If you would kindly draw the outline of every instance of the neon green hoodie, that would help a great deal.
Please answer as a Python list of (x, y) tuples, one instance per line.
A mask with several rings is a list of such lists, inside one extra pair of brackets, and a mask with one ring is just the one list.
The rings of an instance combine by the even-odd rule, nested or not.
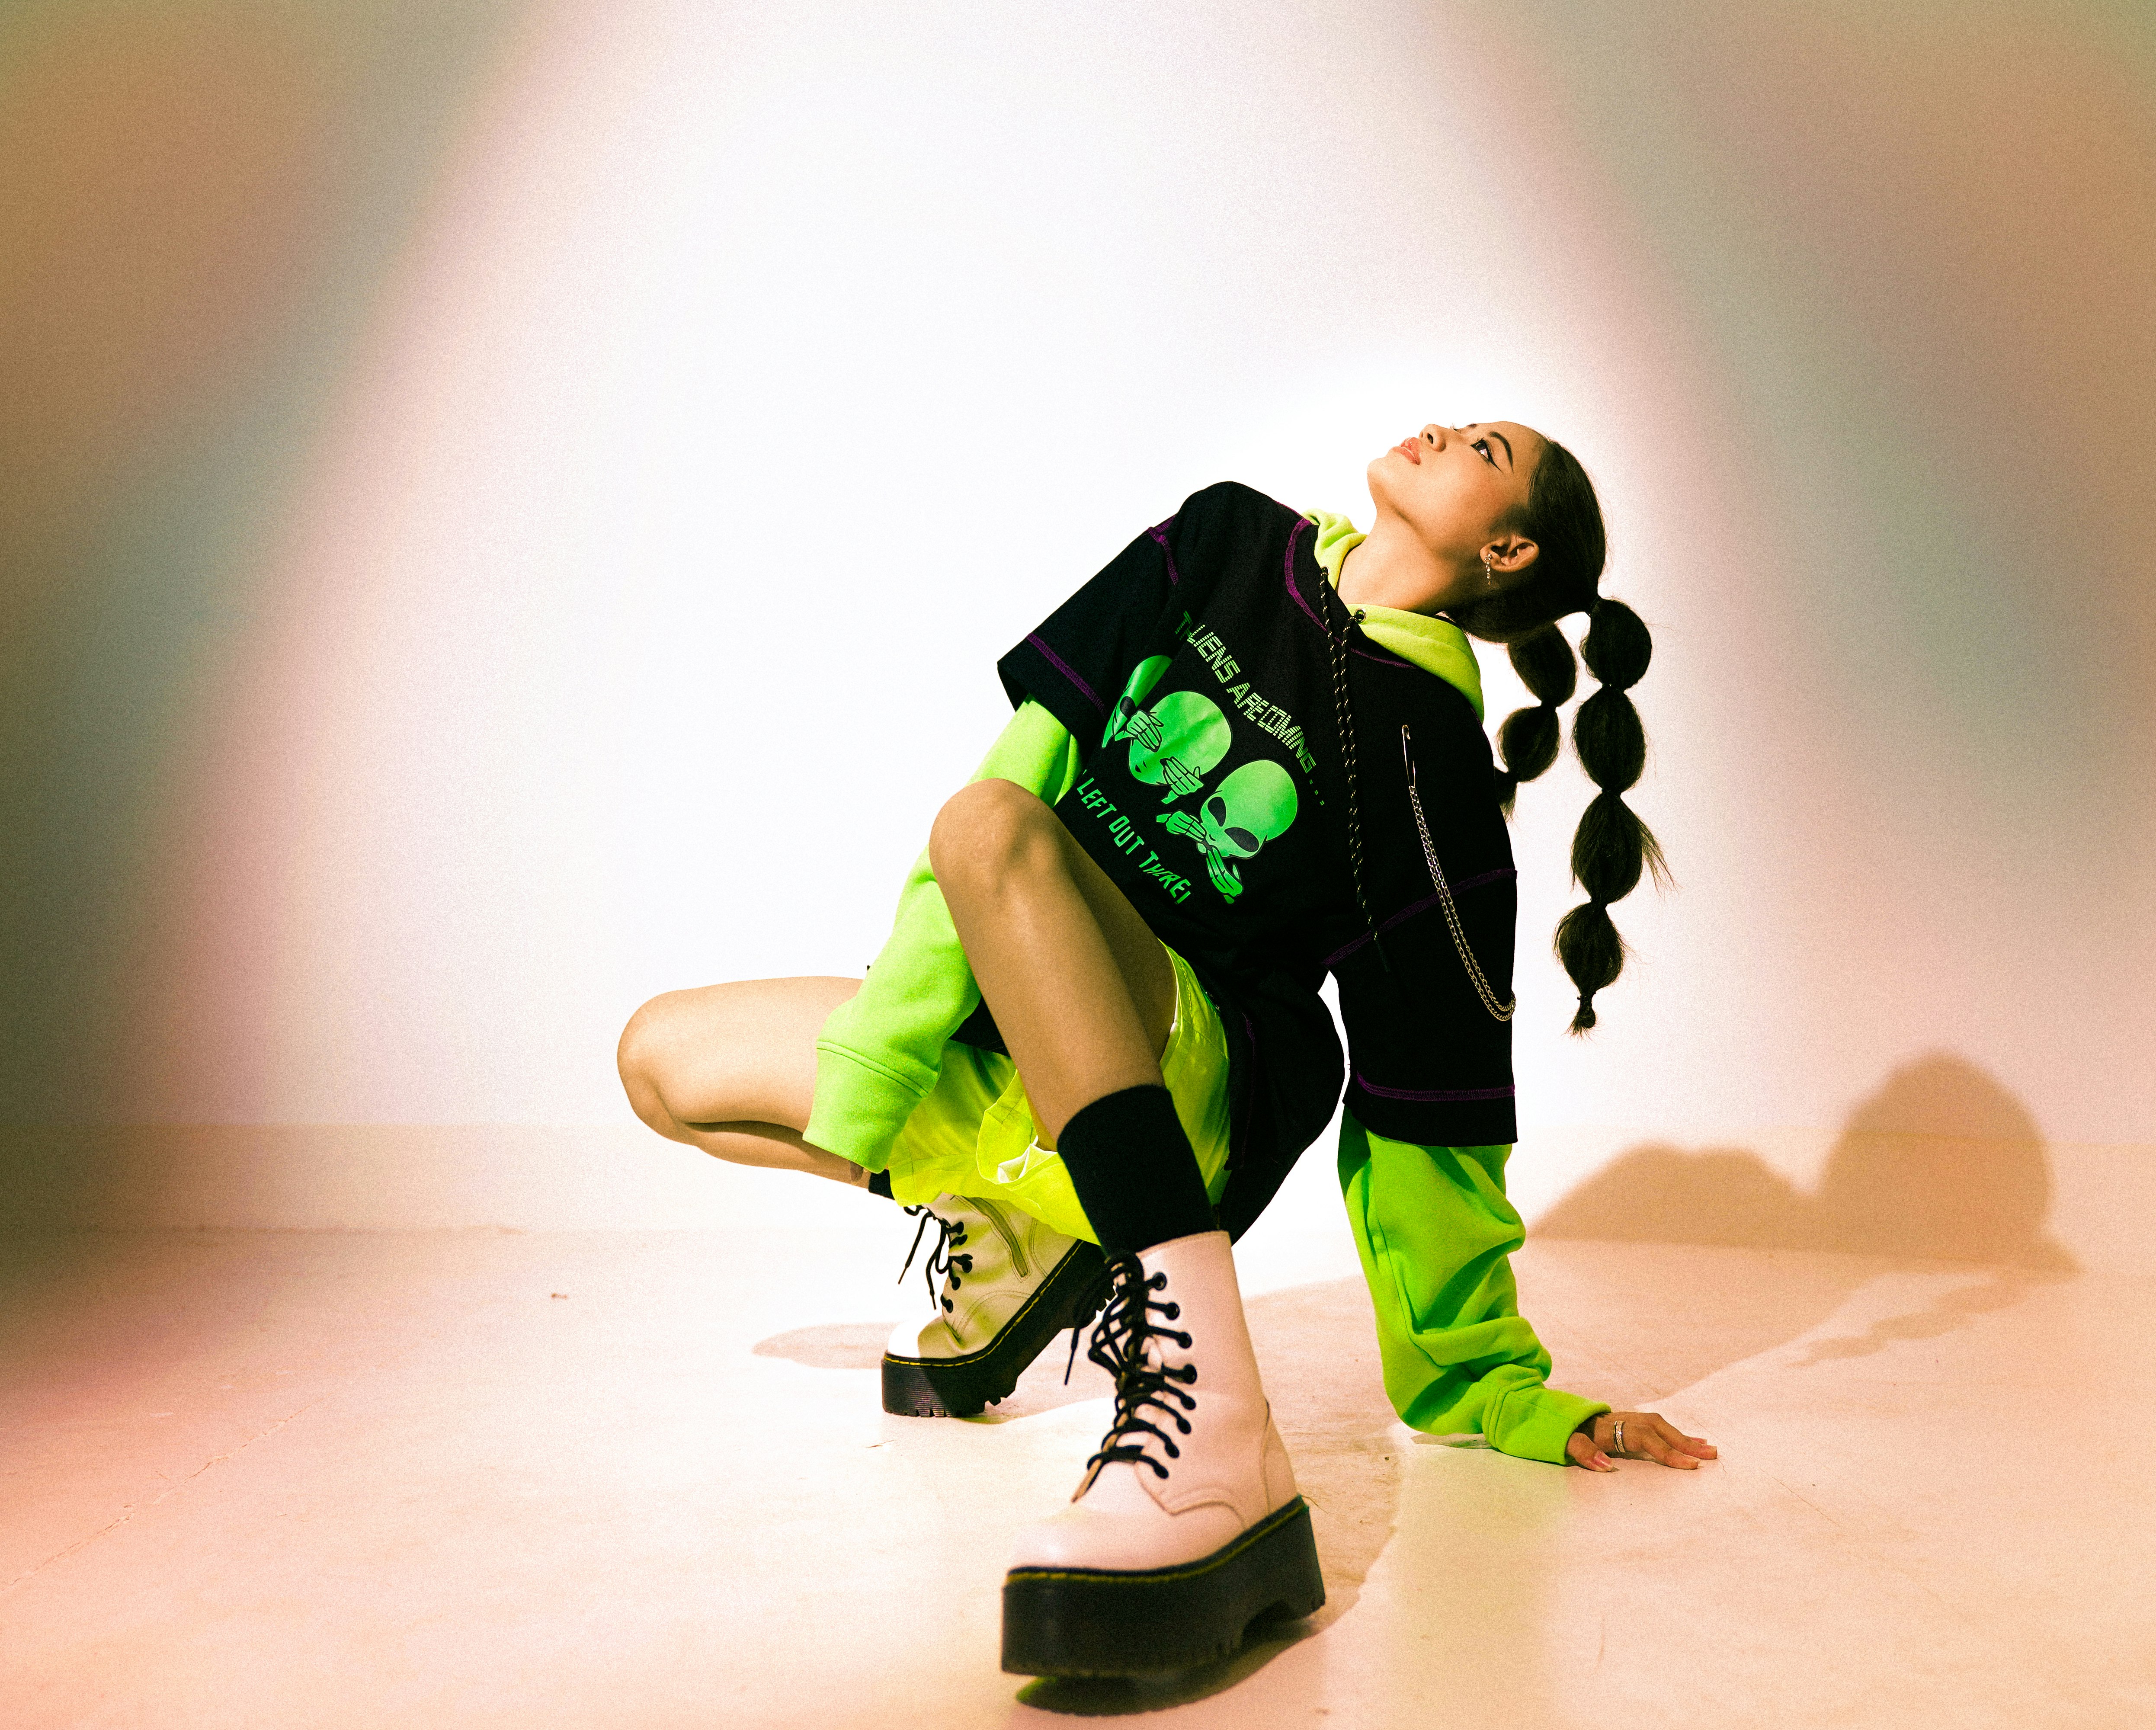
[[(1494, 1448), (1520, 1456), (1563, 1463), (1569, 1433), (1609, 1407), (1544, 1385), (1553, 1362), (1517, 1307), (1508, 1257), (1524, 1240), (1524, 1225), (1503, 1191), (1507, 1147), (1425, 1147), (1377, 1136), (1343, 1113), (1338, 1156), (1339, 1180), (1375, 1311), (1387, 1395), (1404, 1423), (1430, 1434), (1481, 1432)], [(883, 1169), (907, 1117), (935, 1086), (944, 1045), (981, 999), (924, 850), (903, 884), (891, 934), (857, 994), (831, 1014), (819, 1034), (816, 1087), (804, 1139), (874, 1171)], [(1076, 742), (1043, 706), (1025, 701), (971, 778), (1009, 779), (1053, 805), (1076, 783), (1081, 757)], [(1448, 621), (1391, 608), (1363, 608), (1363, 629), (1380, 645), (1460, 690), (1482, 715), (1479, 670), (1465, 634)], [(1346, 519), (1314, 512), (1318, 561), (1337, 587), (1342, 562), (1363, 537)]]

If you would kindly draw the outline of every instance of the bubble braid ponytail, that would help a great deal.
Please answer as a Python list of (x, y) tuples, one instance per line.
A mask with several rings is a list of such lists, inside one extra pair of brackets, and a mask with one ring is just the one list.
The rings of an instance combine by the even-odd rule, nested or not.
[(1558, 709), (1573, 696), (1578, 675), (1572, 647), (1554, 624), (1546, 625), (1508, 645), (1510, 661), (1537, 704), (1513, 711), (1501, 725), (1496, 739), (1502, 765), (1496, 777), (1502, 810), (1510, 816), (1519, 784), (1541, 776), (1554, 762), (1563, 737)]
[(1600, 687), (1581, 704), (1573, 726), (1573, 749), (1598, 792), (1581, 817), (1571, 849), (1571, 874), (1589, 897), (1558, 921), (1553, 947), (1579, 995), (1569, 1030), (1583, 1034), (1597, 1025), (1593, 998), (1620, 977), (1627, 951), (1607, 909), (1635, 888), (1644, 870), (1665, 885), (1669, 877), (1661, 846), (1620, 796), (1640, 779), (1646, 755), (1644, 727), (1627, 691), (1644, 676), (1652, 655), (1646, 624), (1628, 607), (1597, 592), (1607, 552), (1604, 526), (1592, 482), (1569, 449), (1549, 440), (1532, 481), (1518, 526), (1540, 549), (1529, 581), (1454, 611), (1454, 620), (1474, 636), (1507, 644), (1512, 664), (1537, 704), (1514, 711), (1498, 729), (1496, 786), (1502, 809), (1510, 815), (1519, 784), (1540, 776), (1553, 762), (1563, 736), (1558, 710), (1574, 693), (1578, 673), (1571, 646), (1554, 621), (1584, 611), (1591, 622), (1580, 653)]
[(1627, 950), (1608, 912), (1609, 905), (1630, 894), (1646, 870), (1661, 886), (1668, 883), (1668, 870), (1658, 841), (1620, 795), (1636, 783), (1644, 770), (1646, 742), (1641, 721), (1627, 690), (1644, 676), (1651, 657), (1651, 639), (1645, 623), (1624, 603), (1604, 598), (1594, 605), (1581, 654), (1601, 687), (1583, 702), (1574, 719), (1572, 740), (1581, 766), (1599, 791), (1584, 810), (1573, 840), (1570, 870), (1589, 899), (1564, 915), (1555, 932), (1555, 951), (1580, 995), (1569, 1030), (1582, 1034), (1597, 1024), (1593, 997), (1620, 977)]

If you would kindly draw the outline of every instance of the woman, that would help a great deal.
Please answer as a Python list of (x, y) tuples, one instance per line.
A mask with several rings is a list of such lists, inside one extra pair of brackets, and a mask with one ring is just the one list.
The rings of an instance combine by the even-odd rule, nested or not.
[[(1509, 1033), (1515, 878), (1503, 818), (1517, 786), (1553, 761), (1574, 663), (1555, 619), (1589, 613), (1584, 657), (1603, 687), (1581, 706), (1574, 742), (1599, 792), (1579, 825), (1573, 867), (1589, 894), (1557, 932), (1584, 1030), (1624, 955), (1606, 909), (1660, 859), (1621, 794), (1640, 775), (1645, 739), (1625, 689), (1645, 671), (1650, 644), (1635, 614), (1596, 593), (1605, 543), (1594, 489), (1571, 453), (1521, 424), (1429, 425), (1369, 465), (1373, 528), (1295, 511), (1233, 484), (1209, 488), (1133, 543), (998, 664), (1017, 713), (972, 783), (944, 804), (902, 897), (894, 935), (867, 978), (757, 981), (668, 994), (643, 1007), (623, 1035), (621, 1074), (638, 1113), (659, 1132), (723, 1158), (860, 1183), (937, 1221), (931, 1320), (901, 1329), (884, 1363), (888, 1409), (963, 1413), (1003, 1395), (1050, 1336), (1107, 1305), (1090, 1353), (1116, 1376), (1116, 1414), (1069, 1507), (1024, 1533), (1004, 1588), (1004, 1667), (1029, 1674), (1126, 1674), (1180, 1666), (1233, 1647), (1255, 1615), (1313, 1611), (1324, 1598), (1309, 1523), (1250, 1354), (1229, 1250), (1342, 1099), (1341, 1050), (1317, 987), (1333, 976), (1349, 1049), (1340, 1175), (1377, 1312), (1388, 1391), (1405, 1422), (1428, 1431), (1481, 1430), (1502, 1450), (1606, 1471), (1619, 1452), (1690, 1468), (1715, 1451), (1649, 1414), (1621, 1413), (1544, 1385), (1551, 1361), (1516, 1309), (1507, 1256), (1522, 1237), (1502, 1180), (1514, 1131)], [(1505, 644), (1538, 703), (1506, 721), (1493, 766), (1468, 632)]]

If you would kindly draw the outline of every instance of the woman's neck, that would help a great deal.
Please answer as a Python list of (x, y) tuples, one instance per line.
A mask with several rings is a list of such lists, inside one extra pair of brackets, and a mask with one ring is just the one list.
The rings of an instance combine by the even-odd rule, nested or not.
[(1348, 553), (1342, 564), (1337, 593), (1349, 608), (1378, 606), (1422, 613), (1435, 613), (1468, 596), (1455, 596), (1450, 591), (1461, 586), (1459, 581), (1400, 519), (1381, 511), (1369, 534)]

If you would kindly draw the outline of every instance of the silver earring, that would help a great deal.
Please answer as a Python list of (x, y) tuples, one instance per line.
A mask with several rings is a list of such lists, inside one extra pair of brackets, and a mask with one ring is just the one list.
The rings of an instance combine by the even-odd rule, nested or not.
[(1496, 581), (1493, 562), (1489, 552), (1486, 548), (1482, 555), (1482, 559), (1486, 581), (1494, 586)]

